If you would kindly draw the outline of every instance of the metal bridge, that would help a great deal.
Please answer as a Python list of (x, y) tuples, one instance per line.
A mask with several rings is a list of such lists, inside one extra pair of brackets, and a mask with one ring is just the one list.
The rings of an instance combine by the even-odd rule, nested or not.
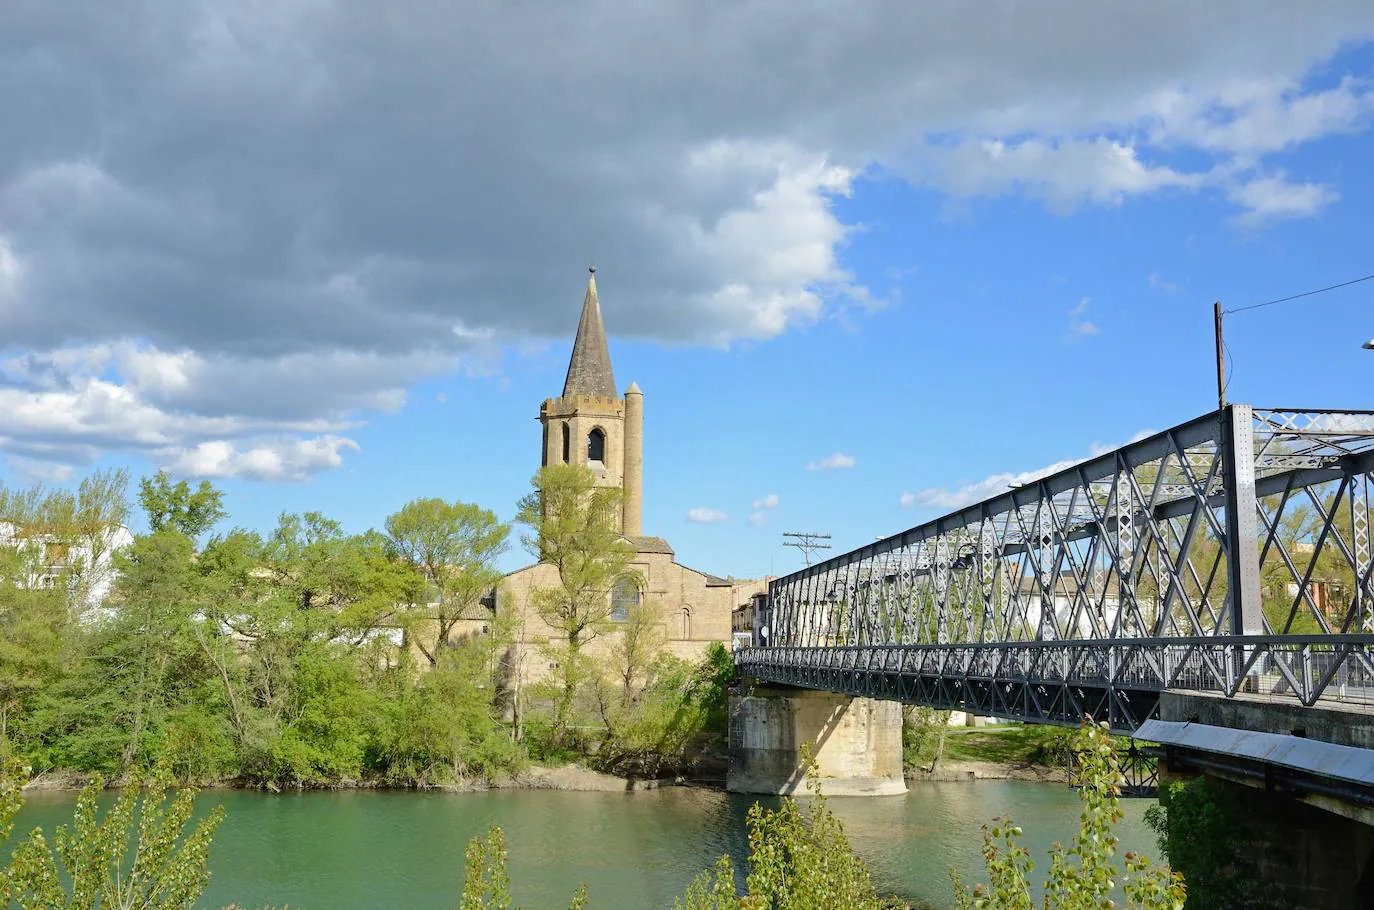
[(776, 683), (1036, 722), (1075, 725), (1087, 714), (1126, 734), (1157, 714), (1162, 692), (1176, 690), (1299, 705), (1374, 712), (1374, 583), (1372, 576), (1370, 489), (1374, 471), (1374, 412), (1230, 406), (771, 582), (760, 642), (736, 654), (742, 674)]

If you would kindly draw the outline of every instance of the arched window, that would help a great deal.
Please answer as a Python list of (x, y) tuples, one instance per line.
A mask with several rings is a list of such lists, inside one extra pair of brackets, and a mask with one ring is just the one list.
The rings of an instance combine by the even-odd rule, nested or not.
[(604, 463), (605, 459), (605, 433), (599, 428), (595, 428), (589, 433), (587, 442), (588, 448), (588, 462)]
[(621, 578), (614, 585), (611, 595), (611, 619), (620, 623), (629, 620), (629, 610), (633, 607), (638, 607), (640, 600), (640, 590), (632, 578)]
[(681, 640), (690, 640), (692, 636), (692, 619), (691, 610), (689, 606), (684, 605), (681, 609), (680, 622)]
[(570, 463), (570, 455), (571, 451), (570, 444), (570, 430), (566, 423), (562, 425), (562, 460), (564, 464)]

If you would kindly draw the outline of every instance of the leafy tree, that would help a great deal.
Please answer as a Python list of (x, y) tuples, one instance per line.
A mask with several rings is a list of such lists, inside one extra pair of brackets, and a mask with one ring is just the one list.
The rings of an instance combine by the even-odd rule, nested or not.
[(618, 580), (627, 576), (634, 551), (619, 532), (622, 490), (597, 486), (592, 471), (581, 465), (552, 465), (544, 467), (532, 481), (536, 490), (521, 500), (518, 520), (531, 530), (523, 539), (526, 546), (557, 571), (559, 584), (533, 592), (534, 610), (559, 638), (549, 646), (557, 662), (561, 691), (557, 699), (554, 722), (555, 741), (565, 739), (578, 685), (593, 676), (582, 651), (588, 643), (612, 630), (610, 590)]
[(612, 648), (615, 671), (620, 680), (622, 705), (629, 707), (668, 640), (663, 621), (663, 610), (656, 601), (643, 599), (627, 605), (625, 618), (619, 625)]
[(71, 656), (71, 639), (77, 630), (77, 621), (90, 607), (90, 593), (107, 569), (112, 533), (127, 517), (127, 472), (98, 470), (83, 480), (77, 491), (49, 490), (39, 485), (16, 491), (0, 485), (0, 740), (20, 734), (13, 723), (32, 711), (36, 698), (59, 680)]
[(241, 756), (241, 772), (255, 779), (305, 784), (361, 776), (379, 709), (377, 688), (366, 685), (362, 657), (370, 653), (380, 625), (388, 619), (408, 573), (390, 557), (386, 540), (376, 533), (345, 536), (337, 524), (316, 513), (282, 516), (277, 530), (266, 540), (242, 531), (211, 540), (198, 563), (205, 575), (204, 621), (195, 625), (195, 634), (223, 694)]
[[(97, 810), (97, 798), (104, 783), (96, 778), (81, 792), (71, 826), (58, 826), (51, 847), (41, 829), (33, 832), (15, 847), (9, 866), (0, 871), (0, 905), (9, 906), (11, 901), (25, 907), (122, 908), (129, 910), (189, 910), (203, 892), (209, 878), (207, 859), (212, 838), (224, 814), (217, 808), (187, 833), (196, 793), (187, 789), (167, 803), (165, 777), (156, 777), (145, 796), (140, 786), (125, 787), (112, 809), (101, 818)], [(18, 784), (23, 775), (13, 766), (0, 770), (0, 846), (4, 845), (22, 800)]]
[(507, 547), (509, 526), (500, 522), (493, 512), (472, 504), (430, 498), (413, 500), (386, 520), (386, 533), (393, 548), (425, 583), (415, 589), (406, 624), (410, 639), (433, 667), (437, 664), (442, 650), (450, 646), (453, 629), (459, 621), (480, 610), (480, 599), (499, 584), (501, 574), (494, 564)]
[[(1101, 910), (1112, 906), (1111, 895), (1117, 884), (1136, 910), (1182, 910), (1186, 896), (1182, 876), (1152, 866), (1148, 859), (1130, 852), (1124, 855), (1124, 871), (1116, 862), (1116, 847), (1119, 841), (1112, 829), (1122, 816), (1117, 797), (1123, 780), (1114, 745), (1106, 727), (1085, 721), (1075, 745), (1080, 774), (1079, 796), (1082, 802), (1079, 831), (1068, 848), (1055, 844), (1051, 851), (1049, 874), (1044, 886), (1044, 910)], [(984, 855), (991, 885), (980, 885), (970, 893), (953, 871), (956, 910), (1033, 910), (1034, 906), (1029, 878), (1034, 868), (1027, 849), (1020, 845), (1022, 829), (1009, 818), (1003, 816), (984, 828)]]
[(1147, 810), (1146, 821), (1158, 836), (1159, 844), (1173, 868), (1178, 870), (1187, 882), (1187, 907), (1193, 910), (1280, 910), (1282, 898), (1266, 888), (1254, 855), (1234, 833), (1246, 825), (1248, 817), (1244, 797), (1231, 788), (1205, 777), (1185, 782), (1162, 782), (1158, 803)]
[(725, 744), (729, 687), (735, 676), (733, 661), (722, 645), (714, 642), (695, 666), (670, 654), (660, 654), (645, 672), (645, 683), (628, 702), (610, 682), (602, 681), (602, 716), (607, 729), (594, 757), (594, 763), (604, 771), (655, 776), (666, 770), (683, 770), (691, 759)]
[(203, 480), (193, 490), (188, 481), (182, 480), (173, 483), (167, 471), (159, 471), (155, 476), (143, 478), (140, 482), (139, 500), (147, 515), (151, 530), (157, 532), (165, 529), (177, 531), (192, 539), (197, 539), (227, 515), (222, 505), (222, 493), (208, 481)]
[(385, 739), (385, 758), (392, 779), (428, 784), (460, 781), (472, 775), (490, 778), (519, 764), (519, 752), (493, 710), (494, 685), (491, 671), (489, 639), (467, 640), (443, 651), (433, 669), (422, 675), (396, 674), (396, 692), (386, 703), (390, 726)]
[(916, 706), (908, 706), (903, 709), (903, 764), (906, 769), (919, 769), (933, 772), (943, 757), (951, 712)]

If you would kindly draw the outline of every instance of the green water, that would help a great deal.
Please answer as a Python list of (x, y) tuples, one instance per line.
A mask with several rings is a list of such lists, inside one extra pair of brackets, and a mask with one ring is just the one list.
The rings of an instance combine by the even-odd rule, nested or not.
[[(753, 799), (706, 790), (672, 788), (631, 794), (519, 791), (467, 794), (356, 791), (273, 795), (221, 790), (202, 797), (205, 807), (222, 802), (228, 813), (211, 853), (212, 882), (200, 906), (217, 909), (233, 901), (246, 908), (287, 905), (300, 910), (358, 910), (387, 907), (449, 910), (457, 906), (466, 840), (496, 823), (506, 831), (516, 901), (528, 910), (563, 909), (580, 881), (589, 884), (592, 910), (640, 910), (669, 907), (691, 878), (725, 852), (741, 865), (747, 850), (744, 816)], [(977, 783), (916, 783), (905, 797), (830, 800), (860, 854), (871, 864), (880, 889), (940, 908), (949, 907), (948, 867), (958, 868), (970, 884), (982, 880), (979, 825), (997, 814), (1010, 813), (1023, 825), (1040, 870), (1049, 843), (1071, 837), (1079, 808), (1074, 794), (1062, 785), (985, 780)], [(53, 826), (70, 818), (72, 794), (33, 794), (18, 819), (18, 831)], [(1152, 836), (1142, 821), (1146, 800), (1122, 801), (1128, 815), (1119, 828), (1124, 848), (1158, 854)]]

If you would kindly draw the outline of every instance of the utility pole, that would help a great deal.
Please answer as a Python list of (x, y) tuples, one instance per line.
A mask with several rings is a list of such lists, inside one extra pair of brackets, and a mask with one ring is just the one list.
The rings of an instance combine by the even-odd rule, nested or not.
[(797, 548), (802, 551), (806, 565), (810, 566), (812, 562), (812, 552), (831, 548), (831, 544), (820, 542), (830, 540), (832, 535), (807, 532), (783, 532), (784, 545)]
[(1218, 406), (1218, 410), (1224, 410), (1226, 406), (1225, 395), (1225, 376), (1223, 330), (1223, 315), (1221, 302), (1217, 301), (1214, 305), (1214, 326), (1216, 353), (1216, 363)]

